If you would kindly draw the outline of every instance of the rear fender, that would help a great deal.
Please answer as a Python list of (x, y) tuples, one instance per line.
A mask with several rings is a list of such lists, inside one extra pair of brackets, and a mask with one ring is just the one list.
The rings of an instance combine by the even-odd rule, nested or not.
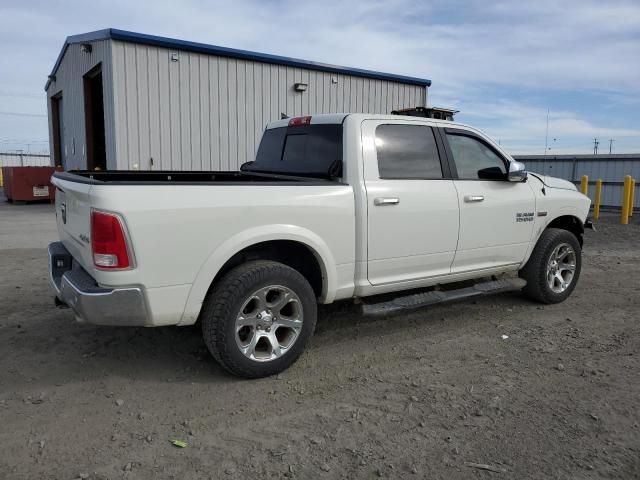
[(269, 241), (284, 240), (296, 241), (310, 248), (318, 260), (322, 272), (323, 282), (320, 303), (330, 303), (335, 297), (337, 286), (337, 273), (334, 259), (328, 247), (319, 236), (307, 229), (291, 225), (270, 225), (249, 229), (239, 233), (230, 238), (214, 251), (210, 255), (199, 271), (190, 290), (183, 315), (179, 325), (188, 325), (196, 322), (206, 295), (216, 275), (229, 259), (239, 252), (247, 248), (260, 243)]

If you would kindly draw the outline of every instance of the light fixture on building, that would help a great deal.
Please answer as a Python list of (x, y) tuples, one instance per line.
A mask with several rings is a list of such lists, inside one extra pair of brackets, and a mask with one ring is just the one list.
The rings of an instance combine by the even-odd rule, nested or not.
[(174, 62), (178, 62), (179, 60), (179, 56), (177, 52), (172, 52), (170, 56), (171, 61)]
[(89, 43), (85, 43), (81, 44), (81, 51), (84, 53), (91, 53), (92, 51), (92, 45)]
[(304, 83), (295, 83), (294, 85), (294, 89), (299, 92), (303, 92), (307, 90), (308, 86), (308, 84)]

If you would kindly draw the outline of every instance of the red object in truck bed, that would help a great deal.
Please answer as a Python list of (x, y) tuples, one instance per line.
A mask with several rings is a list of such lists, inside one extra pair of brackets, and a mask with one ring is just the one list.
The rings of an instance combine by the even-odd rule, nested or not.
[(27, 201), (46, 200), (53, 201), (55, 198), (55, 187), (51, 184), (50, 180), (56, 168), (52, 167), (2, 167), (4, 190), (4, 194), (7, 199), (11, 201)]

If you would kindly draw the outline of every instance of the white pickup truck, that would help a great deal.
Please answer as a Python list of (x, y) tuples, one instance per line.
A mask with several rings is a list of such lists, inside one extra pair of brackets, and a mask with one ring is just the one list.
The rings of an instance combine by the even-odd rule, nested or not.
[(530, 173), (479, 130), (453, 122), (391, 115), (329, 114), (280, 120), (267, 125), (255, 161), (244, 164), (240, 172), (55, 172), (57, 224), (61, 241), (49, 245), (51, 279), (58, 305), (72, 307), (78, 320), (95, 324), (149, 326), (202, 324), (203, 338), (216, 360), (231, 373), (246, 377), (262, 377), (282, 371), (299, 357), (315, 329), (317, 304), (357, 298), (365, 313), (385, 315), (442, 301), (517, 289), (539, 302), (554, 303), (565, 300), (576, 286), (581, 268), (581, 250), (590, 202), (571, 182)]

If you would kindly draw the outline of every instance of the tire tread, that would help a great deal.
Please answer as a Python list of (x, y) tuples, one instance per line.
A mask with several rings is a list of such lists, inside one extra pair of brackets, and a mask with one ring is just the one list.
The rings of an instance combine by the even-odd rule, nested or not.
[[(312, 289), (308, 282), (297, 270), (277, 262), (265, 260), (256, 260), (242, 264), (229, 272), (211, 288), (205, 299), (201, 314), (203, 338), (214, 359), (228, 372), (244, 378), (257, 378), (274, 374), (272, 362), (255, 365), (249, 368), (241, 364), (231, 355), (230, 348), (236, 348), (235, 338), (227, 339), (227, 331), (224, 327), (230, 316), (234, 316), (233, 306), (237, 299), (238, 292), (244, 292), (257, 282), (279, 275), (285, 275), (301, 285), (307, 295), (311, 295), (315, 299)], [(302, 331), (293, 351), (286, 353), (286, 365), (282, 370), (295, 362), (304, 350), (304, 345), (310, 336), (302, 339)], [(310, 312), (305, 311), (305, 322), (313, 323), (311, 333), (315, 327), (316, 311)], [(297, 344), (302, 341), (302, 345)]]
[[(519, 276), (527, 281), (527, 285), (522, 290), (523, 294), (529, 298), (545, 304), (550, 304), (562, 302), (571, 294), (576, 285), (579, 278), (581, 267), (581, 255), (580, 244), (574, 234), (564, 229), (552, 228), (548, 228), (541, 235), (529, 259), (524, 267), (519, 271)], [(551, 250), (558, 244), (563, 242), (570, 243), (576, 253), (576, 269), (572, 283), (566, 291), (558, 294), (550, 290), (546, 282), (546, 262)]]

